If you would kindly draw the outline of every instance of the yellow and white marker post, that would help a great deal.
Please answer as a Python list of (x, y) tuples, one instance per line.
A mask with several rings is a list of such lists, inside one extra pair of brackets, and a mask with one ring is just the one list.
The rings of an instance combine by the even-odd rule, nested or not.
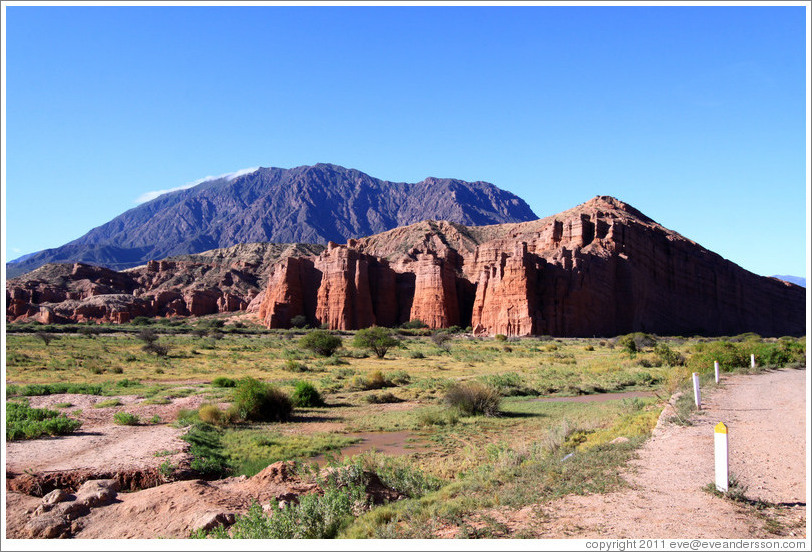
[(718, 361), (714, 361), (715, 381), (718, 384), (720, 380), (720, 376), (719, 365)]
[(721, 492), (727, 492), (729, 484), (728, 439), (728, 428), (724, 423), (720, 422), (715, 426), (714, 433), (715, 457), (715, 485), (717, 490)]
[(756, 366), (755, 355), (753, 354), (751, 354), (751, 368), (755, 368)]
[(699, 373), (693, 373), (693, 384), (694, 388), (695, 404), (697, 409), (701, 410), (701, 398), (699, 380)]

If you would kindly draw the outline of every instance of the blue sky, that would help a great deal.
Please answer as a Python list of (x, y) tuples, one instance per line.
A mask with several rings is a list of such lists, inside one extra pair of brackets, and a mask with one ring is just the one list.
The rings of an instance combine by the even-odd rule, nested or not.
[(175, 188), (205, 177), (257, 166), (291, 167), (324, 161), (354, 168), (386, 180), (416, 182), (430, 176), (489, 181), (524, 198), (541, 218), (603, 195), (617, 196), (672, 229), (756, 273), (806, 276), (806, 12), (804, 7), (684, 6), (636, 6), (410, 7), (225, 7), (150, 7), (6, 6), (6, 147), (5, 216), (6, 259), (64, 244), (132, 207), (147, 192)]

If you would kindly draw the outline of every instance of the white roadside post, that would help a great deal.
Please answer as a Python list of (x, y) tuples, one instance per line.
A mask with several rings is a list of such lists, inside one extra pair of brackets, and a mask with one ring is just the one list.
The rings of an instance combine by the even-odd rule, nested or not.
[(714, 361), (715, 381), (718, 385), (720, 378), (719, 369), (719, 365), (718, 361)]
[(701, 410), (701, 400), (699, 380), (699, 373), (693, 373), (693, 381), (695, 401), (696, 407)]
[(751, 368), (755, 368), (756, 367), (755, 356), (754, 354), (751, 354)]
[(715, 456), (715, 485), (717, 490), (721, 492), (728, 492), (729, 481), (728, 440), (728, 428), (724, 423), (720, 422), (715, 427), (714, 434)]

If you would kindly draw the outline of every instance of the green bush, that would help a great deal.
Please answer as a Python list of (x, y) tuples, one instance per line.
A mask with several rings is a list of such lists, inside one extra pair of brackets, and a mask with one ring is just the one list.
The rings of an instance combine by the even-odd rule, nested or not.
[(495, 340), (498, 341), (502, 342), (507, 341), (507, 336), (503, 334), (496, 334), (494, 337)]
[(6, 437), (8, 441), (24, 439), (34, 439), (44, 435), (62, 435), (70, 433), (81, 427), (82, 422), (68, 417), (52, 410), (32, 408), (23, 402), (9, 401), (6, 405)]
[(353, 343), (355, 347), (370, 349), (378, 358), (383, 358), (388, 350), (399, 345), (400, 341), (394, 337), (391, 329), (374, 326), (369, 328), (358, 330), (354, 338)]
[(292, 413), (293, 405), (290, 398), (283, 392), (269, 384), (248, 377), (239, 381), (234, 393), (234, 399), (229, 413), (237, 419), (244, 421), (288, 421)]
[(499, 412), (501, 397), (499, 391), (491, 386), (476, 382), (466, 382), (455, 384), (446, 391), (445, 398), (445, 402), (451, 406), (457, 408), (463, 413), (469, 415), (474, 415), (483, 414), (487, 416), (496, 416)]
[(745, 350), (746, 346), (742, 346), (726, 341), (718, 341), (720, 342), (699, 343), (694, 346), (694, 352), (689, 359), (688, 364), (696, 372), (713, 370), (714, 361), (718, 361), (721, 368), (728, 370), (738, 368), (747, 368), (750, 364), (749, 354)]
[(115, 423), (119, 425), (137, 425), (139, 422), (139, 417), (133, 414), (125, 412), (116, 412), (113, 418)]
[(211, 384), (215, 387), (226, 388), (231, 388), (235, 387), (237, 382), (231, 378), (221, 376), (213, 379)]
[(672, 350), (667, 344), (660, 342), (655, 345), (654, 352), (660, 365), (664, 364), (668, 366), (682, 366), (686, 363), (684, 356), (677, 352)]
[(192, 533), (191, 538), (280, 539), (327, 539), (334, 538), (353, 520), (355, 511), (365, 506), (365, 497), (363, 485), (349, 484), (342, 487), (328, 487), (323, 495), (315, 494), (300, 495), (298, 504), (292, 504), (284, 509), (274, 510), (267, 516), (257, 502), (253, 504), (246, 515), (238, 517), (236, 522), (227, 530), (221, 526), (208, 533), (201, 531)]
[(300, 346), (322, 356), (331, 356), (342, 344), (341, 339), (324, 330), (314, 330), (302, 337), (299, 341)]
[(295, 384), (294, 391), (292, 395), (293, 404), (297, 407), (316, 407), (323, 406), (325, 403), (318, 390), (310, 382), (300, 381)]
[(305, 328), (307, 325), (307, 318), (302, 315), (295, 315), (290, 320), (290, 324), (292, 328)]
[(404, 323), (400, 327), (404, 329), (421, 329), (428, 328), (428, 325), (420, 319), (415, 319)]

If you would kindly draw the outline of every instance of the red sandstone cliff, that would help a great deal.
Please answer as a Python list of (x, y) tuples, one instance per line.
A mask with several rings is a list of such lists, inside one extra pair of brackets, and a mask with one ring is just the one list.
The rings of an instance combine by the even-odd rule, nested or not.
[(356, 329), (373, 325), (391, 326), (419, 318), (431, 327), (473, 326), (479, 334), (582, 336), (613, 335), (641, 330), (664, 335), (730, 335), (751, 331), (764, 335), (805, 335), (805, 289), (751, 273), (654, 222), (630, 206), (612, 197), (598, 197), (558, 215), (530, 222), (474, 227), (440, 221), (427, 221), (339, 245), (330, 244), (326, 250), (268, 244), (242, 245), (212, 254), (155, 262), (120, 273), (84, 265), (51, 265), (7, 283), (7, 320), (75, 321), (94, 320), (124, 322), (136, 316), (194, 316), (235, 310), (256, 310), (268, 328), (288, 327), (293, 316), (303, 316), (313, 325), (327, 324), (332, 329)]
[[(374, 324), (392, 325), (375, 318), (380, 311), (391, 315), (394, 295), (398, 324), (419, 318), (433, 328), (472, 325), (479, 334), (585, 336), (645, 331), (667, 335), (686, 334), (730, 335), (750, 331), (764, 335), (805, 334), (804, 288), (751, 273), (652, 221), (640, 212), (613, 197), (598, 197), (565, 213), (531, 222), (479, 227), (428, 221), (334, 247), (313, 260), (310, 281), (326, 278), (318, 287), (303, 288), (303, 294), (317, 303), (310, 323), (326, 323), (333, 329), (355, 329)], [(367, 285), (353, 287), (353, 282), (368, 282), (373, 265), (378, 285), (371, 294)], [(266, 290), (266, 303), (281, 293), (273, 279)], [(263, 315), (267, 327), (285, 327), (286, 322)], [(357, 317), (355, 310), (369, 304), (373, 312)]]

